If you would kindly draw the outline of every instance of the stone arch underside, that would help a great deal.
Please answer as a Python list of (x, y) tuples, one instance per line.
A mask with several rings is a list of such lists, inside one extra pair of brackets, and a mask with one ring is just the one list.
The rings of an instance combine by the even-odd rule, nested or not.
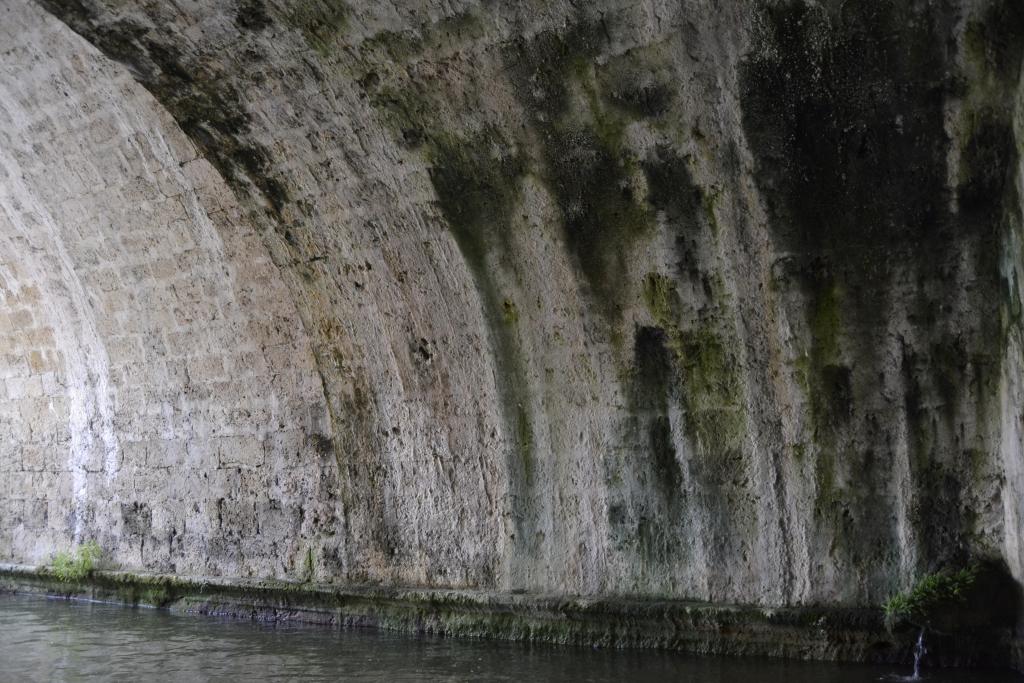
[[(217, 176), (153, 101), (122, 73), (72, 41), (65, 28), (32, 6), (4, 7), (0, 216), (3, 249), (5, 432), (4, 559), (38, 563), (75, 543), (95, 538), (117, 563), (153, 570), (242, 575), (284, 573), (303, 565), (311, 527), (297, 508), (304, 499), (315, 499), (323, 473), (337, 467), (329, 461), (296, 462), (295, 455), (326, 429), (322, 393), (307, 342), (269, 258)], [(218, 541), (219, 532), (240, 535), (238, 542)], [(258, 289), (261, 308), (252, 304)]]
[(0, 515), (0, 553), (10, 561), (39, 562), (71, 541), (94, 537), (124, 566), (177, 572), (438, 586), (669, 596), (728, 602), (875, 604), (925, 572), (979, 557), (1001, 558), (1020, 579), (1019, 191), (1019, 51), (1004, 3), (768, 3), (486, 3), (412, 3), (405, 10), (375, 2), (112, 3), (9, 0), (0, 14), (0, 292), (9, 331), (0, 339), (6, 484)]

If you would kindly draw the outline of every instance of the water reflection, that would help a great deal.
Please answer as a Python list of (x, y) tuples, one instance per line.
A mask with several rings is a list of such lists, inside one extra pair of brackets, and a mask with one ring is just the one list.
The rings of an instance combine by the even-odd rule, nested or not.
[[(177, 615), (161, 611), (0, 595), (0, 681), (188, 681), (263, 680), (288, 681), (484, 681), (647, 682), (662, 681), (792, 683), (873, 681), (893, 673), (893, 667), (880, 667), (694, 657), (673, 653), (642, 651), (608, 651), (434, 638), (420, 638), (360, 631), (338, 631), (293, 625), (282, 626)], [(924, 679), (939, 683), (1023, 681), (1022, 677), (1002, 672), (924, 672)]]

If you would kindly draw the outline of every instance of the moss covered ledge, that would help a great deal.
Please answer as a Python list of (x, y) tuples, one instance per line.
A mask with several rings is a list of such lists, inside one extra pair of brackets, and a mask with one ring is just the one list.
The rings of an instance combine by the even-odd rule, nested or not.
[(410, 633), (514, 640), (600, 647), (655, 648), (702, 654), (770, 656), (774, 657), (846, 661), (897, 662), (907, 659), (913, 634), (886, 633), (880, 610), (832, 608), (770, 608), (607, 597), (593, 598), (457, 590), (411, 589), (304, 584), (264, 580), (241, 580), (216, 577), (187, 577), (119, 571), (96, 571), (81, 581), (62, 581), (48, 569), (0, 564), (0, 591), (158, 607), (178, 612), (272, 621), (302, 622), (337, 627), (369, 627)]
[[(909, 629), (886, 631), (881, 609), (826, 607), (775, 608), (619, 597), (585, 597), (461, 590), (345, 586), (217, 577), (196, 577), (107, 570), (96, 570), (83, 580), (61, 580), (50, 568), (0, 564), (0, 591), (76, 600), (88, 600), (168, 609), (174, 612), (267, 621), (286, 621), (344, 628), (371, 628), (408, 633), (535, 642), (593, 647), (667, 649), (694, 654), (760, 656), (806, 660), (894, 663), (908, 662), (917, 631)], [(945, 665), (1020, 666), (1023, 647), (1010, 633), (979, 632), (971, 639), (944, 644), (948, 654), (940, 660)]]

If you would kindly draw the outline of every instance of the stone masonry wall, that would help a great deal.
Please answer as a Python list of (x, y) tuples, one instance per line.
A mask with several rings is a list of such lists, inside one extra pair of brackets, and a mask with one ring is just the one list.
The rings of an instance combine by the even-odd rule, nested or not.
[(2, 9), (0, 75), (0, 292), (3, 302), (2, 353), (0, 552), (4, 559), (38, 563), (77, 542), (95, 538), (118, 564), (167, 571), (261, 575), (302, 571), (310, 538), (323, 534), (316, 521), (328, 479), (337, 478), (334, 459), (306, 455), (329, 431), (320, 380), (294, 308), (267, 253), (220, 178), (156, 103), (121, 70), (112, 66), (37, 7), (6, 4)]
[(213, 0), (175, 3), (101, 0), (6, 0), (0, 7), (0, 197), (4, 382), (0, 556), (35, 563), (74, 540), (96, 537), (124, 567), (167, 567), (179, 572), (583, 594), (622, 594), (764, 604), (875, 605), (925, 572), (993, 558), (1021, 581), (1022, 476), (1020, 358), (1020, 64), (1024, 48), (1024, 13), (1007, 0), (591, 2)]

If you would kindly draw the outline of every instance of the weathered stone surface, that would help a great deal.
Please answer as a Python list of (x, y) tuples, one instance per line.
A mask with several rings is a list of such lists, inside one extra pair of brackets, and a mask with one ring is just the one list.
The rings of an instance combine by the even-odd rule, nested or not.
[(307, 338), (286, 289), (261, 240), (224, 183), (163, 110), (118, 67), (105, 60), (36, 6), (5, 2), (0, 29), (0, 245), (0, 341), (2, 477), (0, 483), (0, 556), (41, 563), (74, 541), (95, 538), (120, 564), (166, 571), (269, 575), (300, 571), (311, 540), (336, 533), (311, 519), (328, 505), (325, 481), (337, 481), (336, 463), (308, 446), (329, 427), (323, 393)]
[(73, 540), (96, 537), (124, 567), (404, 585), (670, 597), (764, 605), (875, 605), (923, 573), (984, 557), (1002, 560), (1018, 583), (1024, 578), (1022, 413), (1020, 148), (1024, 13), (1010, 1), (520, 2), (133, 2), (54, 0), (6, 0), (0, 30), (1, 278), (0, 554), (16, 562), (39, 562)]

